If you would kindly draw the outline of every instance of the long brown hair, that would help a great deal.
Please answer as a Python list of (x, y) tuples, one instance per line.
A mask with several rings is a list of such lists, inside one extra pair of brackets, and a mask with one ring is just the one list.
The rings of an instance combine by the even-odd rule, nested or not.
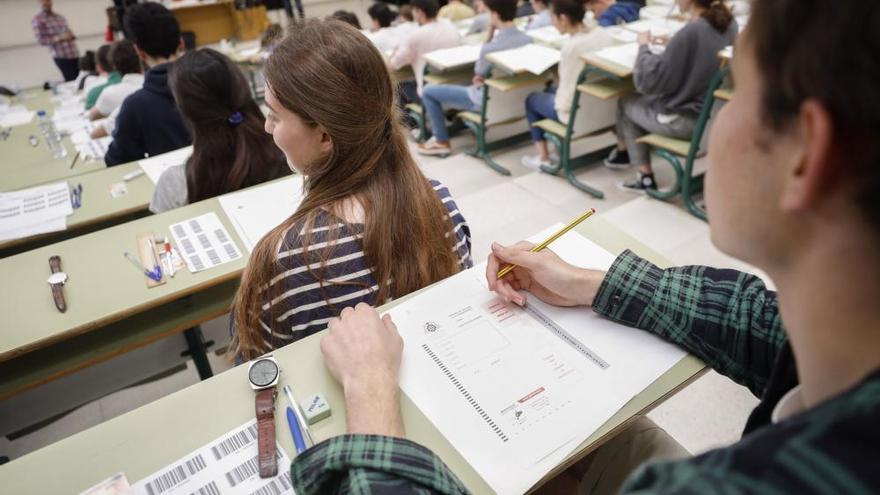
[[(379, 288), (373, 295), (376, 304), (402, 296), (458, 272), (460, 268), (451, 221), (442, 202), (411, 156), (396, 104), (396, 90), (382, 56), (367, 38), (351, 26), (335, 20), (312, 20), (293, 25), (289, 34), (273, 51), (265, 67), (267, 87), (282, 105), (312, 127), (321, 126), (331, 139), (333, 148), (322, 164), (310, 166), (305, 184), (305, 198), (296, 212), (262, 239), (253, 251), (233, 305), (235, 331), (231, 352), (249, 359), (269, 350), (261, 337), (262, 304), (280, 294), (280, 284), (271, 284), (279, 266), (277, 254), (291, 228), (302, 229), (306, 263), (322, 262), (330, 257), (333, 246), (309, 251), (309, 234), (318, 215), (326, 211), (342, 218), (341, 208), (344, 201), (355, 199), (364, 209), (363, 247), (365, 264), (372, 269)], [(268, 320), (274, 334), (275, 317)]]
[(734, 19), (734, 15), (724, 0), (694, 0), (694, 3), (705, 9), (701, 16), (707, 20), (711, 26), (721, 33), (725, 33)]
[(188, 200), (191, 203), (261, 183), (291, 173), (283, 153), (275, 147), (272, 139), (264, 130), (264, 116), (252, 96), (247, 82), (241, 71), (228, 57), (212, 49), (203, 49), (188, 52), (171, 66), (170, 86), (178, 107), (193, 136), (193, 152), (185, 166)]

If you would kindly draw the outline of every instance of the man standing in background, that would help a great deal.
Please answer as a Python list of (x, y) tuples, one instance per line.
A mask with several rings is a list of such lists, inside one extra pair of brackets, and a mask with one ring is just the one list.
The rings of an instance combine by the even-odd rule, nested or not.
[(32, 18), (32, 28), (38, 43), (43, 46), (48, 46), (55, 63), (61, 71), (65, 81), (75, 80), (79, 71), (78, 62), (79, 52), (75, 41), (75, 36), (69, 28), (66, 19), (52, 10), (52, 0), (40, 0), (42, 10)]

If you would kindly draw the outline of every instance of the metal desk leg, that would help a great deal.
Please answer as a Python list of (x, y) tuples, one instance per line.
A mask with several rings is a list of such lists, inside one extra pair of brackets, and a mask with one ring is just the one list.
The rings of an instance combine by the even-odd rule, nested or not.
[(181, 355), (188, 355), (192, 358), (198, 372), (200, 379), (204, 380), (213, 376), (213, 374), (206, 352), (205, 352), (208, 347), (213, 344), (213, 341), (205, 342), (203, 334), (200, 327), (196, 326), (188, 329), (183, 332), (189, 349)]

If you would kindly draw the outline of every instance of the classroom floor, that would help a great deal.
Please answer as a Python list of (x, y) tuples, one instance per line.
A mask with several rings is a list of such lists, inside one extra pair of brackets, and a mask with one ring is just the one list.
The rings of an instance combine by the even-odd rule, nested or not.
[[(579, 174), (579, 178), (606, 192), (606, 200), (596, 200), (572, 187), (563, 179), (527, 169), (520, 164), (521, 155), (531, 151), (531, 145), (525, 144), (496, 155), (497, 161), (512, 170), (512, 176), (502, 176), (486, 167), (480, 160), (458, 153), (446, 159), (416, 157), (427, 176), (441, 181), (448, 186), (470, 226), (473, 237), (474, 260), (486, 259), (491, 241), (511, 243), (531, 235), (556, 222), (566, 222), (591, 207), (596, 207), (605, 218), (677, 264), (704, 264), (755, 271), (749, 267), (722, 254), (711, 245), (707, 224), (696, 219), (679, 206), (620, 191), (615, 184), (635, 173), (631, 171), (613, 171), (599, 164), (587, 167)], [(758, 401), (746, 389), (713, 372), (709, 372), (650, 413), (650, 417), (693, 453), (700, 453), (714, 447), (730, 444), (739, 438), (747, 416)], [(191, 362), (187, 369), (158, 380), (119, 391), (83, 406), (40, 430), (19, 438), (12, 442), (0, 437), (0, 453), (15, 458), (198, 382), (197, 374)], [(207, 334), (222, 334), (228, 328), (224, 317), (202, 325)], [(214, 372), (219, 373), (230, 367), (224, 357), (211, 355)], [(671, 175), (667, 166), (657, 164), (660, 185), (670, 182)], [(472, 138), (465, 136), (454, 138), (453, 144), (459, 152), (472, 143)], [(612, 141), (609, 135), (578, 144), (578, 149)]]

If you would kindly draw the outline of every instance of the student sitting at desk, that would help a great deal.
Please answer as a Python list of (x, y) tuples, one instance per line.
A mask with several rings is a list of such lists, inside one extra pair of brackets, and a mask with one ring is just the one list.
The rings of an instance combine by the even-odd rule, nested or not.
[(378, 304), (404, 295), (472, 266), (469, 228), (446, 187), (423, 176), (410, 153), (395, 101), (395, 89), (381, 54), (360, 32), (338, 21), (309, 21), (296, 24), (270, 57), (265, 68), (267, 82), (266, 103), (270, 110), (265, 127), (286, 157), (289, 165), (306, 177), (304, 200), (295, 213), (263, 238), (252, 252), (233, 306), (235, 332), (231, 349), (237, 357), (249, 359), (324, 329), (329, 319), (338, 315), (342, 307), (360, 302)]
[(467, 111), (477, 111), (481, 108), (484, 78), (489, 76), (491, 65), (485, 56), (491, 52), (512, 49), (531, 43), (531, 38), (515, 26), (516, 0), (484, 0), (490, 12), (491, 24), (495, 31), (494, 37), (482, 46), (479, 56), (474, 68), (473, 84), (469, 86), (453, 85), (427, 85), (424, 89), (422, 97), (424, 107), (430, 121), (433, 134), (432, 138), (418, 146), (417, 151), (423, 155), (447, 156), (451, 153), (444, 108), (449, 108)]
[(485, 4), (484, 0), (475, 0), (475, 6), (476, 14), (468, 28), (467, 35), (485, 32), (489, 29), (490, 21), (491, 21), (489, 11)]
[[(749, 388), (760, 399), (739, 442), (677, 461), (641, 464), (656, 447), (628, 429), (592, 453), (585, 481), (562, 485), (571, 470), (544, 487), (544, 493), (639, 494), (880, 494), (880, 305), (880, 204), (876, 199), (880, 181), (879, 100), (853, 97), (875, 93), (880, 81), (880, 33), (865, 19), (880, 19), (880, 4), (874, 0), (757, 0), (732, 62), (737, 91), (713, 124), (706, 183), (712, 241), (718, 248), (766, 271), (778, 285), (778, 293), (767, 289), (760, 279), (746, 272), (697, 266), (662, 269), (626, 250), (606, 274), (578, 269), (563, 262), (550, 251), (527, 253), (528, 244), (495, 248), (487, 270), (488, 284), (517, 304), (533, 296), (558, 305), (591, 305), (595, 313), (655, 334), (687, 349), (720, 373)], [(321, 345), (328, 369), (344, 386), (348, 435), (334, 437), (297, 456), (291, 471), (295, 493), (417, 493), (460, 494), (466, 491), (441, 460), (424, 447), (404, 439), (397, 380), (402, 343), (390, 319), (382, 321), (374, 311), (362, 305), (332, 321)], [(499, 259), (518, 264), (512, 277), (496, 282)]]
[(535, 12), (534, 16), (529, 21), (525, 29), (527, 31), (553, 25), (553, 22), (551, 18), (551, 12), (549, 6), (550, 0), (533, 0), (532, 4)]
[(610, 168), (625, 168), (632, 164), (639, 166), (636, 179), (618, 185), (624, 190), (641, 193), (645, 190), (657, 188), (650, 162), (648, 146), (635, 141), (650, 132), (677, 139), (690, 139), (711, 80), (719, 68), (718, 52), (733, 43), (739, 30), (730, 9), (722, 2), (715, 0), (677, 0), (682, 12), (690, 12), (691, 20), (671, 38), (662, 54), (655, 54), (649, 48), (650, 32), (639, 33), (639, 52), (633, 72), (633, 81), (638, 94), (620, 98), (617, 121), (617, 133), (618, 145), (604, 162)]
[(586, 0), (587, 9), (592, 12), (599, 25), (603, 27), (613, 26), (633, 22), (639, 20), (640, 4), (630, 1), (604, 0)]
[(106, 44), (98, 48), (95, 56), (96, 60), (96, 66), (98, 73), (106, 77), (106, 81), (93, 87), (88, 91), (83, 91), (86, 95), (85, 102), (85, 109), (90, 110), (93, 106), (104, 89), (120, 82), (121, 76), (114, 68), (111, 58), (112, 45)]
[(126, 10), (125, 21), (126, 32), (136, 48), (138, 55), (150, 69), (145, 75), (143, 87), (126, 98), (122, 104), (115, 122), (114, 138), (105, 155), (105, 162), (109, 166), (125, 163), (174, 150), (189, 145), (191, 140), (167, 83), (168, 72), (173, 61), (177, 59), (183, 48), (178, 22), (173, 13), (160, 4), (152, 2), (133, 5)]
[(181, 113), (193, 136), (193, 153), (184, 165), (171, 167), (164, 171), (158, 180), (149, 208), (154, 213), (158, 213), (278, 178), (291, 173), (283, 154), (273, 143), (272, 139), (264, 130), (265, 118), (252, 96), (247, 80), (237, 65), (226, 56), (212, 49), (202, 49), (185, 54), (175, 63), (170, 73), (170, 86)]
[(387, 3), (381, 2), (377, 2), (370, 6), (367, 11), (371, 21), (371, 31), (368, 35), (368, 37), (382, 53), (391, 51), (397, 46), (400, 41), (400, 33), (390, 25), (395, 17), (395, 13), (390, 9)]
[(405, 100), (411, 102), (419, 101), (419, 97), (422, 93), (426, 62), (424, 56), (428, 53), (436, 50), (458, 46), (462, 42), (460, 34), (454, 25), (447, 20), (437, 20), (437, 14), (439, 7), (437, 0), (412, 0), (411, 4), (414, 17), (419, 26), (401, 41), (389, 58), (389, 65), (394, 70), (399, 70), (406, 66), (410, 65), (415, 76), (415, 88), (412, 87), (412, 83), (402, 82), (400, 88)]
[(475, 13), (474, 9), (461, 0), (450, 0), (446, 5), (440, 8), (438, 16), (442, 18), (448, 19), (453, 22), (455, 22), (474, 17)]
[(535, 122), (545, 119), (554, 119), (566, 124), (569, 119), (572, 100), (580, 73), (584, 65), (580, 58), (581, 54), (613, 45), (613, 38), (603, 29), (598, 27), (588, 28), (583, 22), (585, 15), (584, 7), (580, 0), (554, 0), (552, 6), (553, 14), (552, 18), (554, 26), (562, 33), (571, 35), (563, 44), (558, 69), (558, 87), (553, 87), (543, 92), (531, 93), (525, 101), (526, 114), (537, 155), (528, 155), (523, 157), (522, 164), (528, 168), (537, 169), (542, 165), (549, 166), (559, 158), (549, 156), (543, 129), (531, 126)]
[(117, 84), (110, 85), (103, 90), (88, 114), (89, 120), (96, 120), (110, 116), (116, 109), (120, 107), (125, 99), (130, 95), (143, 87), (144, 80), (141, 63), (133, 44), (127, 40), (122, 40), (114, 44), (110, 54), (115, 68), (114, 73), (120, 76)]

